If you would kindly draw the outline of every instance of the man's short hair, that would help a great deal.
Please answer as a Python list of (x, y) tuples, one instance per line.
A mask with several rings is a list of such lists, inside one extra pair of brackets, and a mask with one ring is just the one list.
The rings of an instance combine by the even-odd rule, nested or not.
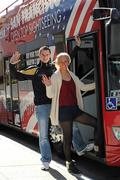
[(47, 46), (42, 46), (41, 48), (40, 46), (39, 53), (40, 54), (42, 53), (40, 52), (44, 50), (47, 51), (48, 50), (51, 54), (51, 51), (49, 47)]

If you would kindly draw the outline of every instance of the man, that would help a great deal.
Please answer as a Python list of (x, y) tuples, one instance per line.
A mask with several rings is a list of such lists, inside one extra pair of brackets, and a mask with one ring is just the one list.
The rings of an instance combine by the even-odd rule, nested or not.
[[(40, 61), (38, 65), (33, 67), (29, 67), (26, 69), (22, 71), (18, 71), (15, 66), (20, 60), (20, 53), (17, 51), (14, 53), (10, 60), (10, 67), (11, 75), (20, 81), (27, 80), (31, 80), (32, 82), (34, 94), (34, 100), (36, 116), (38, 120), (39, 136), (39, 143), (41, 155), (41, 159), (42, 165), (41, 169), (43, 170), (47, 170), (49, 169), (49, 165), (52, 159), (51, 150), (48, 138), (48, 133), (49, 117), (51, 105), (51, 101), (46, 95), (46, 91), (45, 86), (42, 82), (42, 76), (43, 74), (47, 76), (47, 77), (51, 76), (54, 70), (54, 68), (50, 63), (51, 52), (49, 48), (46, 46), (44, 46), (39, 49), (39, 57)], [(26, 73), (28, 69), (31, 69), (30, 74), (28, 73)]]

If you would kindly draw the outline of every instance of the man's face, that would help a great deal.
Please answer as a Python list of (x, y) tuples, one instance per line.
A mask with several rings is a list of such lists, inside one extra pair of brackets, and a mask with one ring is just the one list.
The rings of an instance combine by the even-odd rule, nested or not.
[(49, 50), (42, 50), (40, 54), (39, 55), (40, 60), (44, 63), (50, 62), (49, 61), (51, 57), (51, 54)]

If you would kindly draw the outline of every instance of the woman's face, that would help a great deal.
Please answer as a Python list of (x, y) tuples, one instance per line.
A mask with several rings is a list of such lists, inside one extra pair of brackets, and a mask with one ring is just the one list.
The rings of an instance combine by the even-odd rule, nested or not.
[(68, 68), (69, 62), (67, 58), (65, 57), (60, 57), (59, 62), (59, 67), (60, 69), (65, 70)]

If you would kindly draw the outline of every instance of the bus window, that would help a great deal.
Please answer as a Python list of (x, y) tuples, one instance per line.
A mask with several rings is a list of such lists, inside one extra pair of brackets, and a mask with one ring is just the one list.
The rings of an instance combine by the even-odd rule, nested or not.
[[(91, 48), (87, 48), (79, 50), (77, 57), (78, 60), (76, 68), (76, 72), (77, 76), (81, 79), (83, 77), (87, 74), (89, 75), (85, 78), (84, 77), (84, 82), (89, 83), (93, 81), (94, 79), (94, 75), (93, 71), (91, 71), (93, 68), (93, 56), (92, 58), (93, 53), (93, 49)], [(89, 73), (90, 72), (92, 73)]]
[(31, 66), (29, 65), (34, 65), (39, 64), (39, 50), (34, 50), (36, 51), (33, 51), (26, 53), (26, 58), (25, 59), (26, 63), (26, 67)]
[[(108, 47), (108, 51), (110, 55), (120, 55), (120, 47), (119, 49), (120, 45), (120, 24), (118, 23), (111, 23), (113, 24), (109, 24), (107, 29), (109, 34), (108, 37), (109, 35), (108, 40), (108, 44), (109, 42)], [(116, 35), (117, 33), (117, 37)]]
[(0, 54), (0, 124), (1, 122), (5, 123), (7, 120), (6, 105), (6, 100), (5, 87), (4, 83), (5, 79), (4, 72), (4, 61), (1, 51)]
[(4, 72), (5, 86), (5, 91), (6, 103), (8, 118), (8, 123), (20, 127), (21, 123), (20, 125), (20, 117), (19, 106), (19, 102), (18, 85), (17, 80), (15, 80), (15, 79), (11, 77), (9, 66), (9, 57), (5, 58), (4, 68)]
[(108, 66), (107, 75), (108, 79), (107, 84), (107, 96), (111, 97), (110, 96), (120, 97), (120, 57), (110, 57), (112, 58), (108, 58)]
[(60, 32), (60, 33), (54, 35), (55, 44), (56, 50), (57, 55), (58, 53), (66, 51), (65, 50), (65, 36), (64, 32)]
[[(16, 79), (11, 78), (11, 91), (12, 105), (12, 109), (13, 113), (15, 113), (19, 115), (19, 98), (18, 87), (18, 83)], [(20, 125), (19, 122), (18, 124)]]
[(3, 64), (4, 60), (3, 62), (2, 52), (0, 52), (0, 91), (1, 93), (3, 89), (4, 91), (3, 80), (3, 74), (4, 66), (4, 62)]
[[(8, 110), (14, 115), (10, 120), (9, 118), (9, 123), (11, 123), (19, 127), (21, 126), (21, 120), (22, 116), (21, 111), (21, 103), (23, 107), (23, 100), (26, 95), (28, 95), (29, 92), (33, 91), (32, 86), (32, 85), (31, 81), (27, 80), (23, 81), (17, 81), (16, 78), (15, 78), (11, 76), (10, 79), (10, 98), (8, 98), (8, 92), (6, 93), (7, 95), (7, 105), (10, 105), (11, 109)], [(19, 65), (18, 64), (17, 69), (21, 69), (23, 67)], [(26, 99), (26, 101), (24, 100), (25, 104), (27, 101)]]
[[(71, 65), (71, 69), (75, 72), (78, 77), (84, 81), (84, 83), (90, 83), (94, 81), (94, 65), (93, 48), (93, 40), (92, 36), (87, 36), (89, 37), (85, 37), (81, 39), (81, 45), (76, 55), (72, 61), (74, 63), (72, 64)], [(72, 46), (71, 51), (72, 51), (75, 46), (75, 42), (74, 39), (72, 43), (71, 41), (71, 48)], [(74, 70), (74, 66), (73, 64), (75, 64), (75, 68)]]
[[(109, 99), (111, 96), (115, 102), (115, 108), (112, 109), (108, 108), (111, 110), (120, 110), (120, 48), (119, 50), (120, 42), (120, 24), (110, 21), (106, 24), (105, 29), (106, 27), (106, 60), (105, 69), (106, 77), (107, 77), (105, 81), (106, 94), (105, 94), (107, 99)], [(116, 35), (117, 33), (117, 37)]]

